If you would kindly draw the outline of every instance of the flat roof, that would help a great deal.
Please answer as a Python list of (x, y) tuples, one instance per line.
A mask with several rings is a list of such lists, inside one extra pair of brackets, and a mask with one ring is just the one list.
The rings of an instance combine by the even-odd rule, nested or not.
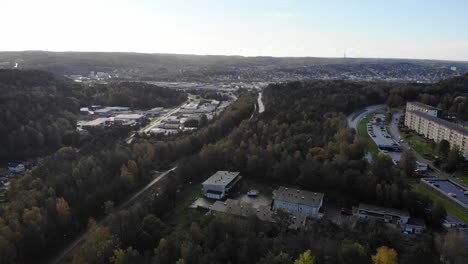
[(428, 120), (450, 129), (456, 131), (461, 134), (466, 135), (468, 136), (468, 129), (466, 128), (451, 122), (447, 121), (443, 119), (432, 116), (422, 112), (411, 110), (410, 109), (409, 113), (414, 114), (420, 117)]
[[(213, 205), (209, 206), (210, 210), (214, 211), (243, 217), (256, 216), (259, 220), (274, 223), (276, 223), (276, 212), (272, 211), (269, 206), (260, 206), (257, 208), (253, 208), (252, 204), (238, 200), (230, 199), (225, 200), (227, 201), (216, 201)], [(298, 229), (306, 220), (306, 216), (299, 214), (288, 214), (292, 221), (288, 228)]]
[(115, 116), (115, 118), (120, 119), (138, 119), (143, 117), (143, 115), (139, 114), (119, 114)]
[(97, 126), (108, 121), (110, 121), (110, 119), (108, 118), (98, 118), (87, 122), (82, 125), (86, 126)]
[(428, 110), (437, 110), (441, 111), (441, 109), (428, 105), (424, 104), (420, 102), (414, 101), (410, 102), (408, 102), (408, 104), (412, 104)]
[(204, 185), (211, 185), (226, 186), (229, 184), (238, 177), (239, 173), (239, 172), (219, 171), (218, 171), (202, 183)]
[(98, 109), (93, 112), (97, 113), (104, 113), (112, 111), (112, 109), (104, 108), (102, 109)]
[(392, 208), (389, 208), (383, 207), (367, 204), (362, 203), (360, 204), (359, 205), (359, 210), (363, 210), (371, 212), (385, 215), (389, 215), (404, 216), (409, 217), (409, 213), (405, 211)]
[(282, 186), (273, 192), (273, 200), (279, 200), (291, 203), (297, 204), (308, 205), (306, 206), (316, 207), (320, 206), (325, 195), (322, 193), (307, 191)]

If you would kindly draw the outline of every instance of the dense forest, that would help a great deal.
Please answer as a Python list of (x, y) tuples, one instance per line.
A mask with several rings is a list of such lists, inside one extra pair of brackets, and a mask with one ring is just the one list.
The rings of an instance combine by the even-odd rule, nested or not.
[[(301, 262), (310, 255), (318, 263), (439, 263), (439, 254), (445, 254), (454, 263), (464, 263), (468, 257), (463, 249), (462, 236), (455, 231), (442, 231), (441, 224), (446, 215), (444, 208), (411, 189), (405, 180), (407, 167), (403, 164), (396, 168), (387, 156), (378, 154), (370, 164), (363, 159), (367, 144), (346, 126), (346, 114), (368, 105), (387, 102), (391, 104), (401, 99), (398, 105), (410, 100), (417, 100), (421, 93), (437, 94), (441, 84), (434, 85), (323, 81), (311, 81), (271, 85), (263, 91), (266, 111), (258, 118), (244, 121), (225, 138), (214, 144), (205, 145), (199, 154), (190, 156), (182, 160), (171, 181), (163, 184), (145, 200), (127, 209), (111, 214), (111, 220), (102, 225), (96, 225), (92, 220), (89, 224), (91, 234), (73, 259), (74, 263), (309, 263)], [(424, 219), (429, 230), (423, 236), (409, 237), (382, 224), (360, 223), (355, 226), (339, 226), (327, 220), (313, 221), (301, 231), (289, 230), (278, 225), (261, 222), (257, 218), (241, 219), (225, 216), (207, 216), (197, 211), (185, 208), (187, 198), (175, 191), (181, 186), (190, 197), (195, 185), (217, 170), (240, 171), (243, 179), (272, 186), (285, 185), (298, 186), (302, 189), (325, 192), (325, 203), (340, 207), (347, 207), (363, 202), (408, 210), (412, 216)], [(465, 86), (454, 89), (453, 94), (464, 92)]]
[(153, 176), (153, 171), (165, 169), (174, 161), (186, 155), (195, 154), (205, 144), (216, 142), (241, 121), (251, 115), (253, 108), (253, 99), (242, 97), (226, 109), (223, 114), (206, 126), (195, 133), (181, 135), (177, 138), (153, 145), (148, 142), (135, 143), (130, 146), (125, 145), (118, 133), (109, 130), (95, 131), (87, 142), (79, 148), (63, 147), (47, 158), (43, 162), (20, 178), (12, 180), (7, 196), (9, 201), (0, 207), (0, 263), (28, 263), (39, 257), (43, 257), (57, 249), (66, 241), (81, 231), (90, 217), (99, 218), (108, 210), (110, 204), (117, 204), (135, 189), (148, 182)]
[(185, 93), (144, 83), (112, 83), (104, 85), (84, 86), (67, 79), (55, 76), (49, 73), (38, 71), (0, 70), (0, 162), (15, 161), (20, 161), (28, 158), (41, 156), (52, 152), (63, 146), (76, 146), (76, 140), (72, 139), (79, 137), (75, 127), (80, 107), (95, 104), (99, 104), (107, 106), (127, 106), (139, 109), (147, 109), (158, 106), (168, 107), (177, 105), (185, 101), (187, 97)]

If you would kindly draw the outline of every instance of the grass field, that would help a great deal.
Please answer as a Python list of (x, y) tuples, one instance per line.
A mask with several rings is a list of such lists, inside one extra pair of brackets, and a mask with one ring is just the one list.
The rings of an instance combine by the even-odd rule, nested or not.
[(368, 147), (369, 150), (374, 156), (377, 155), (378, 151), (377, 147), (375, 143), (368, 134), (367, 131), (367, 123), (372, 119), (373, 115), (374, 114), (369, 114), (366, 118), (362, 119), (358, 126), (358, 134), (366, 140)]
[(424, 195), (425, 195), (435, 202), (437, 202), (443, 205), (447, 211), (448, 212), (449, 212), (458, 218), (464, 221), (464, 222), (468, 222), (468, 213), (464, 211), (455, 205), (441, 197), (437, 194), (421, 185), (414, 186), (416, 190)]
[(428, 143), (421, 139), (416, 136), (403, 132), (401, 132), (402, 137), (406, 140), (415, 151), (422, 155), (426, 154), (430, 154), (437, 155), (437, 152)]
[(464, 183), (468, 185), (468, 176), (463, 176), (459, 178), (464, 182)]

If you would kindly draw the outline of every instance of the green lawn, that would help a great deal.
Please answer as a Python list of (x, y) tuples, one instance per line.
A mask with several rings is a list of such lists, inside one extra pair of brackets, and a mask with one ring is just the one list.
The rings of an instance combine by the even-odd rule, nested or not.
[(377, 147), (375, 143), (369, 135), (368, 136), (367, 129), (367, 123), (371, 120), (374, 115), (373, 114), (369, 114), (366, 118), (362, 119), (358, 126), (358, 135), (359, 135), (367, 141), (367, 143), (369, 150), (374, 156), (377, 155), (378, 151)]
[(426, 154), (430, 154), (437, 155), (437, 152), (430, 145), (430, 144), (421, 139), (416, 136), (403, 132), (401, 132), (402, 137), (406, 140), (415, 151), (422, 155)]
[(417, 185), (415, 188), (416, 190), (424, 195), (425, 195), (435, 202), (437, 202), (443, 205), (447, 211), (448, 212), (449, 212), (458, 218), (466, 222), (468, 222), (468, 213), (464, 211), (455, 205), (441, 197), (437, 194), (421, 185)]
[(464, 182), (464, 183), (468, 185), (468, 176), (463, 176), (459, 178)]

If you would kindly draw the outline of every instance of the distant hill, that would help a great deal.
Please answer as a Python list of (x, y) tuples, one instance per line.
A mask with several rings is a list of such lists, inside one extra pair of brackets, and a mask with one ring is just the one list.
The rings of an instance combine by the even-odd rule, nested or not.
[[(347, 79), (370, 80), (411, 81), (418, 80), (432, 82), (456, 76), (468, 70), (468, 62), (459, 62), (424, 60), (392, 59), (324, 58), (305, 57), (301, 58), (285, 57), (281, 58), (271, 57), (213, 56), (165, 54), (86, 52), (61, 52), (25, 51), (23, 52), (0, 52), (0, 67), (11, 68), (16, 65), (20, 68), (45, 70), (60, 75), (88, 75), (91, 71), (98, 72), (105, 72), (122, 79), (137, 79), (177, 81), (199, 81), (241, 80), (264, 81), (279, 81), (305, 79)], [(456, 71), (451, 70), (450, 67), (457, 67)]]

